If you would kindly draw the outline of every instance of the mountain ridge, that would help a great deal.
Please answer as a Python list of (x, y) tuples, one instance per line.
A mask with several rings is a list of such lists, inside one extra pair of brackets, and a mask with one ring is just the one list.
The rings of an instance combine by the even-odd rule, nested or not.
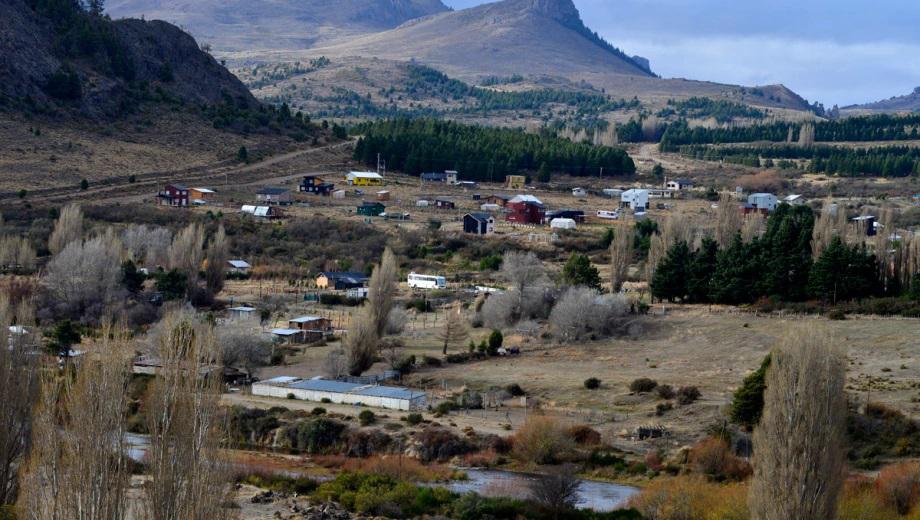
[(920, 87), (916, 87), (910, 94), (899, 96), (894, 96), (888, 99), (869, 103), (852, 105), (840, 108), (844, 111), (858, 111), (887, 113), (914, 112), (920, 111)]

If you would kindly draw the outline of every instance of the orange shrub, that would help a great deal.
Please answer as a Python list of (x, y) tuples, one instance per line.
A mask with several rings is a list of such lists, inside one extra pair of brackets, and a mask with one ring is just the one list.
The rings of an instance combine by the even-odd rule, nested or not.
[(901, 515), (907, 515), (913, 509), (920, 504), (920, 462), (905, 462), (889, 466), (882, 469), (876, 482), (876, 492), (880, 500), (894, 509)]
[(568, 433), (575, 443), (581, 446), (595, 446), (600, 445), (602, 441), (601, 434), (597, 431), (589, 426), (585, 425), (577, 425), (569, 428)]
[(376, 474), (388, 476), (395, 479), (422, 482), (429, 482), (449, 479), (454, 471), (443, 465), (436, 464), (426, 465), (416, 459), (408, 457), (395, 455), (379, 456), (364, 458), (355, 458), (347, 459), (339, 468), (344, 471)]
[(865, 480), (855, 480), (847, 483), (838, 508), (838, 520), (896, 520), (900, 518), (894, 510), (881, 503), (874, 491), (872, 482)]
[(752, 474), (750, 464), (733, 454), (727, 443), (723, 440), (715, 437), (711, 437), (701, 441), (691, 449), (689, 460), (695, 471), (719, 479), (743, 480)]
[(531, 417), (515, 434), (513, 438), (513, 452), (515, 457), (522, 462), (540, 464), (550, 464), (558, 462), (571, 452), (574, 447), (574, 443), (565, 428), (556, 420), (546, 417)]

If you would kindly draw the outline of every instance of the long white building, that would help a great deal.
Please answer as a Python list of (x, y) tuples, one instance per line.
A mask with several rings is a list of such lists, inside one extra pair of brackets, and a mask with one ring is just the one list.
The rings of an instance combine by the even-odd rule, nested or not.
[(294, 377), (283, 376), (252, 384), (252, 395), (320, 402), (325, 401), (337, 404), (359, 405), (405, 411), (421, 410), (427, 408), (427, 398), (425, 393), (405, 388), (375, 385), (366, 385), (337, 381), (317, 379), (306, 380)]

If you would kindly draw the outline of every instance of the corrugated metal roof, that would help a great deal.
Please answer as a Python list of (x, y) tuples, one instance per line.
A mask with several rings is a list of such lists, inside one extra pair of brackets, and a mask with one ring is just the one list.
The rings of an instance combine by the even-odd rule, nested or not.
[(339, 381), (325, 380), (305, 380), (291, 383), (286, 386), (293, 389), (312, 391), (318, 391), (347, 394), (359, 396), (391, 398), (394, 399), (413, 399), (425, 396), (423, 392), (418, 392), (405, 388), (384, 386), (364, 385)]
[(425, 393), (413, 391), (409, 389), (400, 387), (376, 386), (370, 386), (361, 389), (353, 393), (375, 397), (380, 397), (400, 399), (412, 399), (424, 396)]
[(232, 266), (236, 268), (250, 268), (251, 266), (249, 263), (243, 260), (229, 260), (228, 263)]
[(541, 200), (536, 197), (532, 195), (517, 195), (510, 200), (511, 203), (520, 203), (520, 202), (536, 204), (541, 205), (543, 204)]
[(326, 380), (306, 380), (293, 383), (287, 386), (293, 389), (316, 391), (322, 391), (338, 393), (350, 393), (363, 385), (338, 381)]
[(246, 312), (254, 312), (256, 309), (252, 307), (246, 306), (239, 306), (237, 307), (233, 307), (228, 309), (229, 311)]
[(291, 376), (279, 376), (260, 382), (266, 384), (282, 384), (287, 385), (296, 382), (300, 380), (300, 378)]
[(314, 321), (322, 320), (322, 317), (314, 316), (304, 316), (299, 318), (290, 319), (289, 322), (300, 323), (306, 323)]
[(353, 171), (348, 174), (349, 177), (358, 178), (379, 179), (384, 178), (379, 174), (375, 172), (359, 172)]
[(299, 334), (303, 331), (297, 329), (277, 328), (279, 329), (274, 329), (270, 332), (274, 335), (283, 336), (290, 336)]

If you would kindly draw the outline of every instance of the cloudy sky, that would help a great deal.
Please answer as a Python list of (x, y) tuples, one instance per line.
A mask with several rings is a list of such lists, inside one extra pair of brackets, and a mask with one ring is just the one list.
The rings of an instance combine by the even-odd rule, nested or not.
[[(650, 59), (654, 71), (665, 77), (680, 77), (747, 85), (783, 83), (811, 101), (818, 100), (827, 106), (869, 102), (909, 93), (920, 84), (920, 0), (774, 0), (753, 2), (749, 0), (574, 0), (588, 26), (628, 53), (641, 55)], [(486, 0), (444, 0), (446, 4), (458, 9), (480, 4)]]

